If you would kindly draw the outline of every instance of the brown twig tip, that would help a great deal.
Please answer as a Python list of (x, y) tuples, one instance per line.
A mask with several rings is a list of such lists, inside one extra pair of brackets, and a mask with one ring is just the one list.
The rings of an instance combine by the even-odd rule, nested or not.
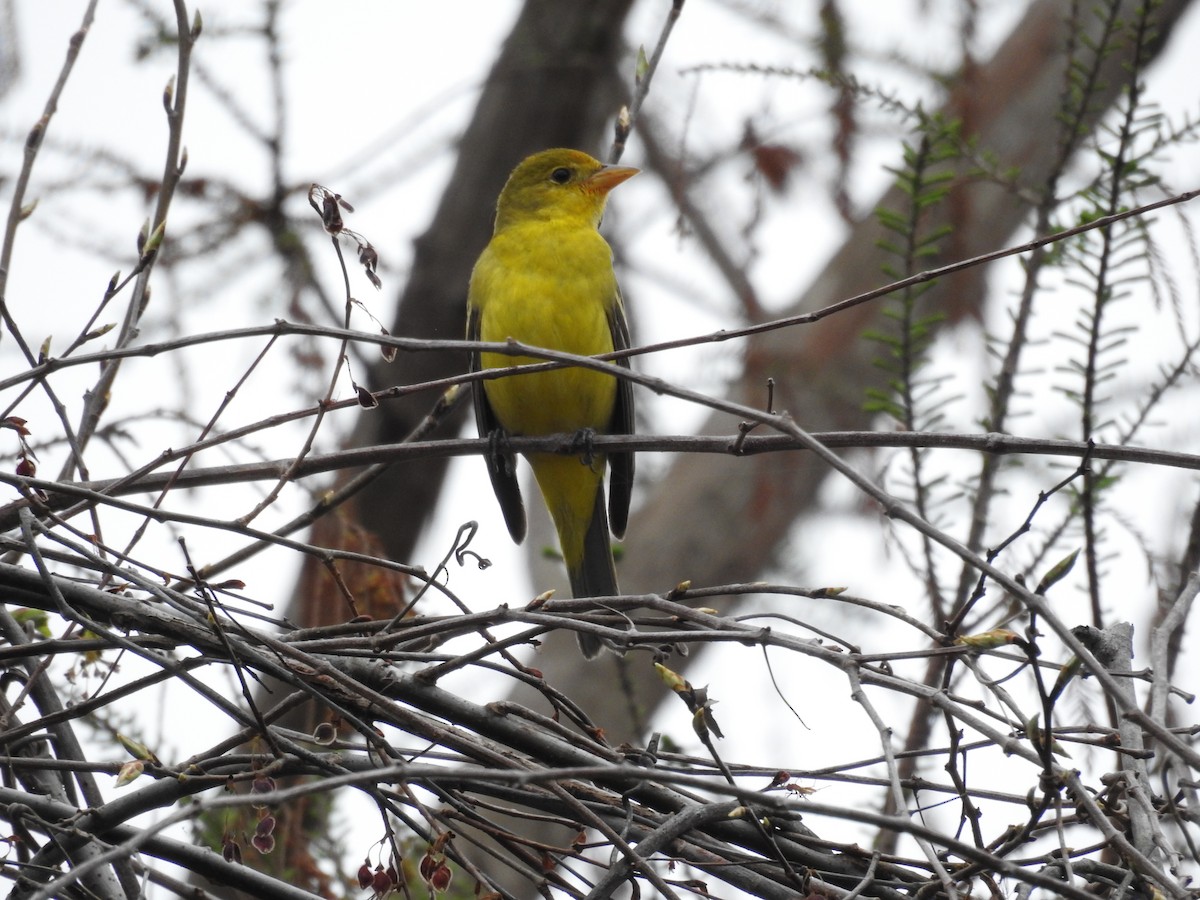
[[(738, 424), (738, 436), (730, 447), (730, 452), (737, 457), (743, 455), (745, 442), (750, 433), (761, 423), (744, 420)], [(766, 410), (767, 415), (775, 415), (773, 406), (774, 398), (775, 380), (769, 377), (766, 384), (768, 392)]]
[(325, 231), (332, 235), (341, 234), (344, 228), (344, 222), (341, 215), (341, 208), (352, 213), (353, 207), (338, 194), (321, 185), (314, 183), (310, 187), (308, 198), (310, 205), (321, 219)]
[(378, 290), (383, 286), (377, 272), (379, 257), (378, 253), (369, 240), (359, 233), (345, 227), (342, 211), (353, 213), (355, 208), (339, 194), (321, 185), (314, 183), (310, 187), (308, 198), (310, 205), (321, 219), (324, 230), (333, 237), (344, 236), (354, 241), (358, 248), (358, 258), (370, 283)]
[[(381, 289), (382, 283), (376, 272), (379, 259), (378, 253), (369, 242), (359, 241), (359, 262), (363, 265), (365, 273), (368, 279), (377, 290)], [(355, 233), (356, 238), (360, 237)]]
[(634, 93), (629, 106), (622, 106), (614, 126), (614, 140), (609, 156), (610, 162), (618, 162), (624, 151), (626, 142), (633, 128), (640, 110), (649, 92), (651, 82), (660, 64), (669, 38), (682, 10), (684, 0), (674, 0), (672, 7), (662, 28), (655, 48), (648, 59), (644, 47), (639, 45), (634, 74)]

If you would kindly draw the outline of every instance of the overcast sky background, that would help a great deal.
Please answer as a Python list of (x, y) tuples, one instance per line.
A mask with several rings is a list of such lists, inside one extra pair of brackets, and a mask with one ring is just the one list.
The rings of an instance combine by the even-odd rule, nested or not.
[[(358, 209), (348, 222), (379, 248), (384, 289), (377, 293), (355, 272), (354, 293), (387, 323), (410, 258), (412, 240), (424, 230), (451, 169), (453, 142), (472, 111), (481, 83), (520, 7), (514, 0), (415, 2), (352, 0), (337, 4), (299, 0), (284, 14), (289, 144), (286, 176), (297, 185), (317, 181), (343, 193)], [(160, 96), (176, 62), (169, 51), (135, 64), (132, 44), (147, 31), (139, 14), (123, 0), (104, 0), (51, 127), (29, 196), (41, 205), (20, 231), (7, 297), (34, 344), (51, 334), (63, 341), (98, 300), (115, 267), (128, 272), (136, 258), (134, 240), (149, 207), (126, 192), (105, 192), (106, 167), (86, 155), (93, 147), (108, 150), (152, 174), (161, 170), (166, 131)], [(776, 138), (805, 149), (806, 174), (782, 198), (767, 197), (753, 268), (772, 307), (794, 300), (846, 234), (825, 189), (835, 170), (828, 149), (827, 92), (811, 82), (682, 71), (699, 64), (748, 61), (805, 68), (814, 59), (782, 30), (769, 34), (714, 0), (688, 0), (647, 105), (698, 149), (735, 145), (747, 117), (778, 123)], [(734, 305), (690, 239), (677, 234), (675, 214), (659, 184), (643, 176), (614, 193), (606, 223), (621, 256), (625, 291), (635, 309), (639, 344), (703, 333), (731, 325)], [(807, 728), (786, 717), (770, 716), (726, 690), (730, 666), (746, 666), (748, 649), (713, 652), (691, 676), (695, 683), (719, 682), (717, 712), (731, 735), (754, 729), (756, 746), (733, 749), (729, 756), (758, 762), (812, 766), (843, 757), (845, 740), (877, 741), (867, 722), (844, 722), (846, 681), (798, 661), (780, 661), (782, 682), (798, 686)], [(284, 318), (274, 264), (261, 265), (266, 240), (251, 232), (241, 246), (204, 266), (187, 266), (173, 280), (159, 274), (145, 331), (209, 331)], [(24, 135), (39, 115), (85, 3), (65, 0), (17, 0), (14, 8), (22, 70), (0, 105), (0, 202), (7, 205)], [(453, 570), (450, 586), (483, 609), (502, 601), (525, 603), (534, 588), (521, 589), (523, 561), (507, 537), (478, 458), (454, 463), (451, 492), (414, 563), (433, 568), (466, 518), (481, 521), (480, 550), (497, 564), (486, 573)], [(847, 0), (851, 37), (869, 46), (861, 69), (915, 101), (928, 86), (880, 56), (900, 43), (914, 59), (935, 64), (954, 53), (957, 1)], [(884, 543), (865, 544), (855, 496), (831, 484), (829, 518), (797, 527), (797, 552), (804, 554), (806, 585), (849, 584), (854, 592), (884, 598), (897, 561)], [(197, 418), (206, 419), (260, 345), (232, 349), (184, 354), (190, 369), (160, 359), (128, 362), (113, 413), (155, 410), (157, 385), (186, 390)], [(263, 153), (237, 128), (202, 78), (193, 79), (185, 129), (190, 176), (212, 175), (255, 194), (268, 177)], [(206, 32), (197, 46), (197, 62), (257, 120), (272, 115), (259, 45), (249, 39), (217, 39), (221, 29), (257, 20), (258, 5), (236, 0), (201, 3)], [(1171, 114), (1196, 116), (1200, 11), (1194, 11), (1149, 79), (1149, 91)], [(298, 389), (317, 383), (289, 369), (286, 356), (278, 353), (222, 423), (228, 426), (308, 404)], [(735, 366), (736, 347), (712, 346), (647, 358), (639, 367), (716, 393)], [(868, 111), (871, 126), (850, 187), (862, 212), (890, 180), (882, 165), (896, 165), (898, 125)], [(733, 159), (702, 196), (732, 237), (751, 214), (746, 161)], [(977, 396), (984, 375), (981, 338), (969, 329), (946, 336), (936, 358), (961, 374), (963, 392)], [(292, 585), (295, 559), (269, 552), (238, 573), (255, 597), (282, 602)], [(985, 58), (1026, 6), (1015, 0), (990, 0), (985, 8), (978, 53)], [(686, 432), (703, 412), (644, 394), (638, 395), (657, 431)], [(656, 41), (668, 0), (642, 0), (626, 34), (631, 48)], [(799, 36), (815, 34), (817, 0), (759, 3), (787, 20)], [(163, 437), (144, 423), (130, 452), (138, 463), (181, 441), (184, 433), (163, 422)], [(186, 537), (199, 565), (241, 544), (228, 533), (191, 531)], [(255, 439), (266, 458), (289, 456), (304, 431), (291, 427)], [(1195, 154), (1168, 165), (1167, 176), (1180, 191), (1198, 186)], [(176, 713), (164, 702), (158, 745), (185, 750)], [(338, 413), (319, 445), (332, 450), (360, 412)], [(291, 517), (306, 498), (297, 490), (259, 523), (263, 528)], [(248, 508), (247, 490), (208, 493), (211, 502)], [(1145, 571), (1130, 572), (1130, 593), (1148, 611)], [(195, 207), (179, 201), (170, 228), (183, 228), (198, 215)], [(341, 281), (327, 252), (321, 257), (328, 289), (336, 295)], [(686, 735), (681, 707), (668, 710), (662, 727)], [(2, 371), (17, 366), (11, 340), (0, 343)], [(641, 152), (635, 132), (624, 161), (637, 166)], [(1174, 449), (1197, 451), (1197, 426), (1181, 425), (1191, 444)], [(664, 463), (650, 457), (638, 463), (646, 478)], [(478, 699), (490, 699), (487, 685), (461, 685)], [(49, 451), (42, 472), (56, 472), (62, 458)], [(872, 622), (863, 620), (863, 649), (872, 648)], [(1182, 285), (1195, 316), (1195, 279)], [(494, 197), (480, 197), (480, 216), (490, 217)], [(1015, 278), (1013, 265), (997, 267), (996, 279)], [(96, 374), (80, 372), (73, 382), (82, 390)], [(1179, 504), (1194, 502), (1194, 490), (1179, 490)], [(150, 7), (169, 14), (170, 3), (154, 0)], [(56, 185), (93, 189), (55, 193)], [(972, 427), (965, 407), (961, 429)]]

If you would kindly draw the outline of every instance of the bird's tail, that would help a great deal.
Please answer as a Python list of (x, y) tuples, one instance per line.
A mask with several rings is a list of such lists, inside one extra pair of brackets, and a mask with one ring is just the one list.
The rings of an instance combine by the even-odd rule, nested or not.
[[(578, 598), (614, 596), (619, 593), (612, 554), (603, 485), (604, 457), (596, 453), (590, 464), (582, 465), (577, 457), (533, 453), (529, 459), (555, 525), (567, 570), (573, 597)], [(601, 649), (601, 642), (592, 635), (578, 634), (581, 650), (586, 658), (594, 658)]]
[[(583, 540), (583, 551), (577, 565), (568, 565), (568, 574), (573, 597), (577, 598), (613, 596), (619, 594), (612, 551), (603, 486), (597, 488), (592, 516)], [(585, 658), (591, 659), (597, 656), (602, 646), (600, 639), (593, 635), (578, 632), (577, 637), (582, 652)]]

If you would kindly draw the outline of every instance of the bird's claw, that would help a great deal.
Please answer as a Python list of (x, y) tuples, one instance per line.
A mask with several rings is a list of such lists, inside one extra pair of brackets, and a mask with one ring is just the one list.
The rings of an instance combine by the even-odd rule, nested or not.
[(590, 467), (594, 463), (595, 451), (594, 441), (596, 434), (595, 429), (589, 427), (576, 431), (572, 437), (568, 446), (572, 454), (578, 454), (584, 464)]

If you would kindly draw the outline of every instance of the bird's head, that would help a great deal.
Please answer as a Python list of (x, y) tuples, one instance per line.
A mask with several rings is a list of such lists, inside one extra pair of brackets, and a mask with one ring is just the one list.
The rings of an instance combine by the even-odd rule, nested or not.
[(551, 149), (529, 156), (514, 169), (500, 195), (497, 205), (496, 230), (500, 230), (510, 224), (537, 220), (568, 219), (589, 223), (594, 227), (599, 224), (609, 191), (637, 173), (637, 168), (605, 165), (583, 152), (567, 149)]

